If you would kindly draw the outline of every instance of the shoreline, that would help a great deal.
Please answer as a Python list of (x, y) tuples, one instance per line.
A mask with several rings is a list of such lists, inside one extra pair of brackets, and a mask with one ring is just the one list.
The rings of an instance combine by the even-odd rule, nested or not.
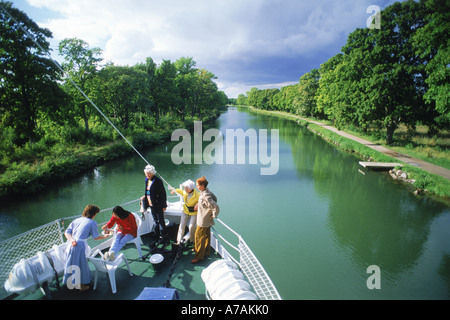
[[(0, 201), (9, 201), (19, 199), (28, 194), (37, 195), (45, 190), (47, 186), (55, 182), (59, 182), (65, 179), (78, 176), (84, 174), (93, 169), (106, 163), (120, 159), (131, 154), (135, 154), (135, 152), (123, 139), (102, 145), (94, 146), (92, 148), (76, 154), (72, 154), (62, 159), (58, 162), (49, 163), (44, 161), (30, 165), (25, 165), (23, 170), (19, 171), (13, 183), (7, 187), (0, 185)], [(140, 152), (147, 150), (151, 148), (171, 141), (171, 132), (166, 130), (155, 133), (149, 133), (149, 137), (139, 145)], [(205, 127), (208, 127), (217, 120), (221, 113), (212, 118), (207, 119), (204, 123)], [(191, 132), (194, 130), (193, 124), (185, 122), (183, 128)]]
[(424, 194), (445, 202), (450, 204), (450, 193), (441, 191), (443, 186), (447, 186), (446, 190), (450, 190), (450, 170), (407, 155), (398, 153), (383, 146), (339, 130), (334, 127), (306, 118), (288, 113), (277, 111), (262, 110), (251, 106), (238, 106), (246, 108), (256, 113), (279, 117), (294, 121), (303, 126), (329, 143), (334, 145), (341, 150), (352, 153), (359, 158), (365, 161), (388, 162), (400, 162), (404, 165), (399, 175), (396, 174), (397, 170), (391, 170), (390, 175), (394, 180), (402, 182), (405, 186), (412, 187), (414, 195), (419, 195)]

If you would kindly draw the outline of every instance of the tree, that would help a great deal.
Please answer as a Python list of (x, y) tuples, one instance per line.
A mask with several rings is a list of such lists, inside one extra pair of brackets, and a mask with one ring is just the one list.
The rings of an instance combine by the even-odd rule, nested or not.
[(252, 106), (257, 107), (257, 99), (258, 91), (259, 91), (256, 87), (252, 87), (247, 93), (247, 99), (248, 105)]
[(152, 94), (153, 102), (154, 113), (157, 124), (160, 117), (170, 111), (172, 107), (176, 102), (177, 93), (175, 84), (176, 70), (175, 65), (169, 60), (163, 60), (159, 67), (155, 71), (155, 76), (153, 82), (153, 90)]
[(169, 113), (178, 115), (184, 120), (186, 115), (202, 117), (211, 110), (214, 111), (217, 106), (225, 105), (227, 100), (226, 95), (218, 91), (217, 84), (213, 81), (215, 78), (214, 74), (204, 69), (198, 69), (194, 68), (196, 64), (193, 58), (187, 58), (183, 57), (172, 63), (168, 60), (164, 60), (158, 67), (151, 58), (147, 58), (146, 63), (134, 66), (140, 70), (145, 71), (146, 75), (145, 88), (142, 92), (149, 100), (151, 105), (151, 109), (157, 124), (161, 116)]
[[(96, 73), (99, 62), (103, 60), (100, 56), (102, 52), (100, 48), (95, 48), (89, 49), (89, 45), (85, 41), (75, 38), (63, 39), (59, 44), (59, 54), (64, 57), (65, 62), (62, 65), (63, 68), (78, 87), (86, 93), (89, 91), (88, 81), (92, 79)], [(89, 133), (89, 115), (88, 110), (90, 110), (87, 99), (75, 88), (69, 79), (66, 79), (65, 86), (66, 90), (71, 97), (74, 106), (75, 114), (79, 117), (84, 120), (86, 133)]]
[(101, 70), (96, 76), (93, 88), (95, 100), (105, 107), (110, 116), (118, 120), (123, 128), (127, 129), (133, 120), (139, 105), (141, 104), (142, 91), (141, 90), (145, 81), (146, 74), (142, 71), (137, 70), (134, 68), (126, 66), (119, 66), (109, 65)]
[(320, 74), (318, 69), (312, 69), (311, 71), (303, 75), (299, 80), (298, 97), (296, 97), (296, 113), (306, 116), (315, 116), (319, 115), (317, 108), (316, 96), (319, 85)]
[(248, 97), (244, 94), (239, 94), (236, 102), (236, 105), (248, 105), (247, 98)]
[(50, 48), (47, 39), (52, 37), (52, 33), (47, 29), (41, 28), (24, 13), (17, 9), (12, 7), (11, 3), (1, 1), (0, 6), (0, 103), (1, 121), (0, 126), (13, 128), (17, 139), (17, 144), (21, 145), (28, 141), (35, 141), (39, 135), (37, 128), (39, 119), (49, 119), (53, 121), (61, 121), (64, 110), (60, 108), (60, 104), (64, 99), (64, 94), (60, 89), (57, 82), (60, 78), (60, 72), (51, 59), (45, 57)]
[(373, 73), (375, 79), (373, 89), (379, 93), (377, 109), (384, 110), (383, 121), (387, 131), (386, 136), (386, 143), (390, 145), (393, 141), (393, 135), (399, 124), (403, 123), (410, 127), (414, 127), (418, 120), (423, 118), (431, 111), (425, 104), (422, 97), (426, 89), (425, 81), (426, 76), (424, 71), (425, 61), (415, 53), (412, 37), (417, 30), (424, 26), (424, 18), (426, 14), (426, 9), (423, 0), (419, 3), (412, 0), (401, 3), (396, 3), (386, 8), (382, 13), (382, 29), (374, 33), (374, 39), (379, 50), (374, 50), (374, 59), (378, 60)]
[(216, 79), (215, 75), (208, 71), (204, 69), (197, 69), (195, 74), (194, 83), (194, 90), (192, 104), (191, 117), (197, 116), (201, 117), (206, 114), (208, 109), (214, 108), (214, 96), (218, 89), (217, 84), (212, 80)]
[(175, 62), (175, 66), (177, 71), (177, 74), (175, 78), (175, 82), (177, 89), (179, 97), (179, 102), (174, 107), (175, 112), (180, 115), (183, 121), (184, 121), (186, 113), (191, 113), (193, 106), (194, 95), (195, 91), (195, 87), (196, 75), (197, 69), (194, 68), (196, 64), (192, 57), (188, 58), (182, 57)]
[(350, 88), (348, 81), (343, 75), (344, 74), (341, 70), (344, 66), (343, 62), (344, 58), (344, 54), (337, 54), (321, 65), (320, 70), (320, 76), (319, 85), (316, 98), (317, 100), (317, 108), (319, 112), (323, 112), (329, 119), (333, 121), (334, 125), (339, 129), (353, 121), (352, 117), (354, 113), (354, 109), (351, 104), (350, 92), (345, 91)]
[[(450, 70), (448, 66), (450, 65), (450, 39), (448, 35), (450, 28), (450, 2), (447, 0), (430, 0), (425, 3), (428, 13), (425, 19), (426, 24), (422, 28), (418, 29), (413, 38), (413, 43), (418, 54), (427, 61), (425, 68), (427, 75), (425, 82), (428, 86), (428, 90), (424, 93), (424, 99), (426, 103), (434, 105), (437, 113), (438, 117), (434, 119), (436, 125), (441, 127), (450, 123)], [(437, 131), (431, 125), (431, 131)]]
[(173, 108), (177, 101), (177, 89), (175, 85), (175, 79), (177, 74), (177, 70), (174, 64), (169, 60), (164, 60), (158, 67), (152, 58), (148, 57), (145, 64), (139, 64), (134, 67), (144, 71), (146, 75), (145, 86), (142, 91), (145, 99), (149, 101), (147, 105), (151, 106), (151, 111), (155, 119), (156, 124), (158, 124), (161, 116), (165, 114)]
[(140, 63), (135, 65), (134, 67), (136, 70), (144, 72), (145, 75), (141, 90), (140, 89), (141, 95), (141, 102), (138, 107), (138, 110), (140, 114), (140, 119), (142, 122), (142, 113), (151, 115), (153, 107), (153, 99), (152, 94), (154, 86), (155, 73), (157, 68), (156, 64), (151, 57), (147, 57), (145, 63)]
[(426, 88), (424, 68), (424, 60), (416, 54), (413, 45), (412, 38), (416, 30), (423, 27), (426, 11), (423, 1), (420, 3), (411, 0), (400, 3), (395, 3), (382, 11), (382, 22), (381, 29), (357, 29), (349, 35), (346, 45), (342, 49), (343, 54), (341, 62), (333, 61), (325, 65), (322, 74), (321, 84), (319, 90), (318, 102), (321, 108), (336, 121), (338, 126), (352, 123), (365, 129), (372, 121), (381, 121), (386, 129), (386, 144), (392, 144), (394, 132), (402, 122), (411, 128), (430, 111), (423, 101), (422, 96)]

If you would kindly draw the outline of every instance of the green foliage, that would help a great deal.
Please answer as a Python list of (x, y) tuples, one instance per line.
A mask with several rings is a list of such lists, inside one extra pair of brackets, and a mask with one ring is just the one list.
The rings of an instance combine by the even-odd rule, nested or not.
[[(144, 148), (167, 140), (175, 129), (180, 127), (193, 128), (193, 119), (205, 121), (215, 119), (228, 102), (227, 96), (217, 88), (214, 75), (207, 70), (195, 68), (196, 62), (191, 58), (183, 57), (173, 63), (166, 59), (158, 66), (149, 56), (144, 63), (131, 66), (100, 65), (102, 51), (97, 48), (92, 48), (82, 39), (64, 39), (59, 45), (59, 54), (64, 58), (63, 69), (70, 78), (64, 78), (54, 65), (19, 26), (23, 27), (35, 37), (44, 50), (50, 49), (46, 39), (52, 37), (49, 30), (41, 28), (24, 13), (14, 8), (11, 3), (2, 1), (0, 5), (8, 10), (19, 23), (10, 18), (4, 11), (0, 9), (0, 74), (2, 78), (0, 88), (0, 197), (9, 194), (38, 191), (52, 179), (60, 178), (83, 171), (99, 163), (125, 155), (133, 151), (119, 134), (88, 101), (92, 100), (105, 116), (138, 148)], [(81, 94), (72, 81), (86, 94)]]
[(236, 105), (248, 105), (247, 96), (246, 96), (243, 94), (239, 94), (237, 99), (236, 101)]
[(424, 94), (424, 98), (427, 103), (436, 104), (436, 110), (440, 115), (436, 120), (438, 126), (450, 126), (450, 71), (449, 67), (450, 63), (450, 39), (448, 35), (450, 28), (450, 2), (447, 0), (431, 0), (424, 3), (429, 13), (425, 18), (426, 23), (423, 28), (418, 29), (412, 39), (416, 52), (422, 58), (428, 61), (425, 67), (428, 77), (425, 81), (428, 86), (428, 91)]
[(59, 53), (64, 59), (62, 66), (65, 71), (69, 76), (71, 80), (65, 79), (63, 86), (64, 90), (70, 97), (69, 103), (70, 111), (68, 119), (73, 119), (74, 123), (78, 122), (78, 118), (84, 121), (85, 130), (89, 133), (89, 110), (88, 101), (72, 83), (72, 81), (83, 91), (88, 93), (91, 92), (90, 83), (95, 77), (97, 73), (97, 69), (101, 60), (100, 56), (102, 51), (98, 48), (90, 49), (87, 43), (80, 39), (72, 38), (62, 40), (59, 45)]
[(253, 87), (246, 95), (240, 95), (236, 104), (248, 104), (264, 110), (276, 110), (285, 111), (304, 116), (330, 120), (338, 128), (353, 126), (365, 131), (381, 124), (384, 128), (386, 144), (394, 143), (394, 133), (401, 124), (413, 129), (418, 123), (428, 126), (430, 134), (435, 134), (441, 129), (450, 126), (450, 70), (450, 41), (448, 35), (450, 24), (450, 2), (446, 0), (425, 0), (417, 1), (409, 0), (389, 6), (381, 12), (381, 29), (358, 28), (350, 34), (341, 52), (322, 64), (318, 70), (314, 70), (302, 76), (298, 84), (284, 87), (272, 97), (271, 89), (261, 90)]
[[(65, 115), (65, 110), (61, 107), (60, 102), (65, 100), (65, 96), (57, 82), (60, 78), (59, 70), (41, 49), (48, 50), (49, 46), (47, 39), (52, 37), (52, 33), (47, 29), (41, 28), (24, 13), (13, 7), (11, 3), (1, 1), (0, 20), (0, 76), (1, 80), (0, 93), (0, 131), (8, 127), (15, 130), (16, 144), (22, 145), (29, 141), (34, 141), (40, 138), (37, 126), (40, 121), (47, 120), (60, 121)], [(38, 44), (32, 41), (24, 30), (33, 36)]]
[(81, 143), (85, 143), (86, 141), (87, 135), (85, 130), (79, 126), (65, 125), (65, 126), (61, 128), (60, 135), (60, 140), (68, 144)]

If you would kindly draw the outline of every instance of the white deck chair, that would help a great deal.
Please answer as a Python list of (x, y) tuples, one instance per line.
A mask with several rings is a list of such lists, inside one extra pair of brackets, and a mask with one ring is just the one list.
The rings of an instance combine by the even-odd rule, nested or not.
[[(126, 258), (122, 253), (117, 256), (114, 261), (110, 261), (104, 260), (103, 255), (100, 250), (97, 249), (94, 254), (87, 258), (87, 260), (93, 263), (95, 267), (95, 271), (94, 290), (96, 289), (98, 276), (98, 272), (102, 272), (107, 273), (110, 281), (112, 292), (115, 293), (117, 292), (116, 285), (115, 272), (124, 261), (128, 269), (130, 276), (133, 276), (130, 269), (128, 262)], [(101, 258), (96, 258), (97, 254), (101, 256)]]
[(142, 220), (136, 213), (132, 213), (136, 220), (137, 228), (137, 234), (136, 238), (128, 242), (132, 242), (135, 244), (138, 251), (140, 257), (142, 258), (142, 253), (141, 246), (143, 243), (141, 237), (142, 224)]

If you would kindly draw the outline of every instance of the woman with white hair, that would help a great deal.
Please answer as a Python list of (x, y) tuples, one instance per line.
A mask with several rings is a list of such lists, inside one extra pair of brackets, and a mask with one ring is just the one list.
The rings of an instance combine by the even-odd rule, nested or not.
[[(195, 189), (195, 183), (191, 180), (186, 180), (181, 186), (182, 189), (175, 189), (170, 186), (171, 194), (177, 193), (183, 196), (184, 203), (183, 208), (183, 212), (181, 218), (177, 236), (177, 245), (182, 241), (183, 235), (185, 241), (189, 240), (192, 244), (194, 242), (195, 236), (197, 213), (196, 207), (200, 193)], [(184, 236), (187, 223), (189, 232)]]
[(167, 229), (165, 225), (164, 216), (164, 211), (166, 211), (167, 205), (167, 197), (165, 189), (162, 180), (156, 176), (156, 171), (154, 166), (148, 165), (143, 169), (146, 176), (145, 183), (145, 193), (143, 197), (141, 197), (142, 206), (145, 212), (150, 207), (155, 224), (155, 235), (158, 237), (163, 237), (166, 235)]

